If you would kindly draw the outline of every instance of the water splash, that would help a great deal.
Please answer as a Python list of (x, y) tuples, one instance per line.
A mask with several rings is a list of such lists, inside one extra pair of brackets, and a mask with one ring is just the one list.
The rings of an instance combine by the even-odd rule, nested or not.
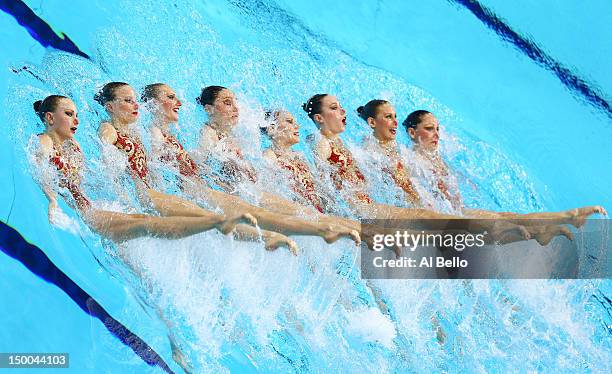
[[(108, 269), (121, 275), (122, 261), (136, 276), (125, 276), (133, 290), (141, 294), (168, 321), (175, 340), (196, 371), (226, 371), (243, 365), (263, 371), (396, 371), (517, 370), (534, 371), (544, 369), (610, 371), (610, 332), (605, 327), (605, 305), (594, 300), (593, 295), (610, 295), (609, 282), (443, 281), (374, 281), (371, 288), (358, 278), (355, 248), (346, 241), (327, 247), (317, 238), (296, 238), (304, 253), (296, 259), (284, 251), (265, 252), (261, 244), (238, 243), (212, 232), (173, 242), (157, 239), (140, 239), (106, 250), (93, 238), (89, 242)], [(462, 118), (425, 91), (389, 73), (355, 62), (351, 57), (328, 46), (315, 35), (304, 34), (298, 39), (273, 34), (277, 30), (240, 22), (229, 29), (232, 13), (217, 14), (200, 4), (184, 5), (179, 10), (172, 4), (144, 1), (137, 7), (126, 1), (116, 10), (113, 27), (98, 31), (92, 61), (50, 52), (36, 69), (44, 78), (44, 84), (17, 75), (12, 83), (17, 93), (8, 106), (21, 126), (14, 136), (18, 152), (23, 152), (24, 140), (37, 130), (30, 103), (53, 92), (68, 93), (81, 109), (82, 125), (78, 134), (91, 171), (89, 193), (110, 200), (120, 187), (130, 191), (129, 182), (115, 175), (107, 179), (96, 133), (98, 123), (106, 116), (92, 97), (97, 87), (110, 80), (126, 80), (137, 88), (156, 81), (167, 81), (186, 100), (181, 110), (180, 135), (188, 149), (194, 149), (206, 115), (193, 101), (205, 84), (226, 84), (238, 93), (243, 114), (238, 130), (251, 157), (258, 163), (260, 107), (283, 107), (291, 110), (302, 124), (302, 138), (317, 131), (298, 106), (315, 92), (334, 92), (349, 111), (346, 140), (352, 149), (369, 130), (352, 110), (374, 95), (391, 99), (402, 113), (417, 107), (430, 107), (446, 125), (443, 151), (452, 166), (464, 172), (463, 188), (471, 183), (479, 187), (465, 196), (480, 207), (521, 211), (542, 210), (546, 204), (531, 175), (510, 155), (453, 126)], [(377, 332), (360, 323), (371, 313), (386, 327)], [(388, 312), (376, 312), (380, 304), (371, 290), (378, 287)], [(298, 148), (311, 158), (309, 149), (302, 145)], [(408, 144), (405, 134), (400, 134), (400, 143)], [(140, 131), (147, 144), (147, 131)], [(137, 125), (144, 130), (144, 119)]]

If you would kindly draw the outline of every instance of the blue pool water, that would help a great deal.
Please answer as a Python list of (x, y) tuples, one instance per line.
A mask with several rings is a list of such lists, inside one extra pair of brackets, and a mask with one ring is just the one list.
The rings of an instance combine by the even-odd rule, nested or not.
[[(598, 203), (611, 210), (612, 115), (608, 111), (612, 88), (610, 73), (612, 8), (605, 0), (585, 3), (479, 1), (523, 39), (513, 39), (476, 16), (472, 1), (405, 2), (397, 0), (362, 3), (316, 1), (199, 1), (191, 4), (150, 1), (95, 1), (67, 6), (61, 1), (24, 1), (56, 33), (64, 32), (90, 59), (44, 48), (10, 14), (0, 12), (2, 55), (0, 129), (0, 218), (45, 252), (51, 261), (114, 317), (149, 345), (175, 373), (182, 370), (173, 360), (168, 335), (174, 337), (196, 371), (331, 372), (580, 371), (610, 373), (612, 358), (612, 283), (608, 280), (554, 281), (374, 281), (392, 310), (389, 318), (379, 313), (370, 291), (359, 278), (359, 266), (347, 241), (327, 247), (314, 238), (297, 238), (305, 253), (297, 259), (282, 251), (267, 254), (261, 245), (232, 242), (213, 232), (174, 242), (154, 239), (134, 240), (122, 248), (106, 247), (65, 207), (73, 222), (67, 230), (48, 225), (45, 198), (31, 177), (25, 151), (31, 135), (42, 130), (30, 108), (32, 102), (54, 92), (70, 95), (82, 112), (78, 136), (90, 165), (89, 185), (106, 186), (95, 132), (102, 112), (92, 98), (96, 88), (111, 80), (126, 81), (138, 88), (157, 81), (168, 82), (184, 99), (179, 134), (188, 149), (195, 147), (205, 115), (193, 101), (205, 84), (225, 84), (238, 93), (243, 109), (245, 138), (260, 139), (253, 118), (261, 107), (279, 106), (291, 109), (302, 125), (302, 137), (316, 131), (298, 107), (314, 92), (333, 92), (350, 112), (345, 140), (354, 145), (369, 131), (351, 110), (377, 96), (392, 100), (401, 119), (418, 106), (436, 112), (444, 128), (444, 155), (461, 174), (461, 188), (470, 206), (521, 212), (558, 210)], [(0, 334), (0, 352), (69, 352), (72, 372), (162, 372), (159, 366), (150, 366), (57, 287), (40, 279), (15, 259), (0, 253), (0, 315), (4, 324)], [(431, 317), (446, 331), (445, 344), (439, 344)], [(109, 199), (105, 188), (92, 188), (91, 194), (100, 200)], [(257, 154), (260, 142), (251, 142), (246, 153)], [(581, 87), (586, 87), (605, 103), (589, 97)], [(544, 52), (545, 60), (534, 59), (534, 51)], [(566, 74), (556, 74), (553, 66), (562, 66)], [(399, 141), (409, 144), (403, 132)]]

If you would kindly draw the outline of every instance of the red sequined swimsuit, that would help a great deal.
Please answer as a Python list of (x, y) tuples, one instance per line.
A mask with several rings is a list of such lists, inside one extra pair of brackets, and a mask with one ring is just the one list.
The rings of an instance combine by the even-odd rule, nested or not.
[[(80, 168), (76, 165), (65, 159), (54, 143), (53, 148), (53, 152), (49, 158), (49, 162), (56, 167), (60, 173), (59, 184), (59, 188), (66, 188), (70, 193), (78, 209), (83, 210), (90, 208), (91, 204), (90, 202), (81, 191), (80, 186), (80, 182), (81, 178), (80, 173)], [(83, 155), (78, 145), (71, 143), (75, 155)]]
[(391, 176), (396, 185), (402, 189), (406, 194), (410, 200), (412, 202), (416, 204), (420, 203), (420, 199), (418, 194), (415, 189), (410, 179), (409, 173), (400, 160), (397, 150), (385, 150), (385, 152), (389, 158), (391, 164), (395, 163), (395, 168), (391, 167), (387, 167), (383, 169), (386, 172)]
[[(354, 187), (359, 188), (363, 188), (365, 184), (365, 177), (356, 165), (351, 153), (343, 144), (337, 144), (341, 140), (330, 140), (331, 153), (327, 160), (331, 165), (336, 166), (337, 170), (332, 175), (332, 179), (337, 189), (341, 191), (342, 187), (343, 181), (347, 181)], [(374, 202), (369, 195), (362, 191), (357, 191), (355, 194), (357, 200), (363, 203), (370, 204)]]
[(199, 173), (197, 165), (185, 150), (176, 137), (169, 134), (162, 133), (164, 140), (164, 145), (168, 147), (166, 152), (164, 152), (160, 158), (161, 161), (173, 163), (176, 162), (180, 174), (186, 177), (190, 177), (197, 176)]
[[(233, 182), (241, 182), (245, 176), (251, 183), (257, 183), (257, 174), (253, 169), (246, 161), (240, 149), (228, 143), (226, 150), (232, 153), (237, 160), (233, 159), (230, 159), (223, 162), (221, 168), (221, 173), (225, 176), (229, 177)], [(225, 137), (217, 132), (217, 137), (219, 141), (223, 140)]]
[(442, 161), (438, 161), (440, 167), (435, 167), (436, 160), (431, 159), (432, 167), (431, 171), (435, 177), (439, 177), (437, 181), (437, 186), (440, 191), (449, 202), (451, 202), (451, 205), (456, 208), (456, 203), (457, 199), (452, 196), (445, 182), (444, 183), (444, 178), (447, 178), (449, 175), (448, 169)]
[(121, 133), (119, 130), (115, 129), (117, 136), (117, 140), (113, 144), (127, 155), (129, 167), (133, 177), (138, 177), (144, 184), (147, 188), (151, 188), (151, 184), (149, 180), (147, 161), (146, 155), (144, 151), (144, 147), (140, 140), (133, 138), (128, 135)]
[(291, 187), (293, 191), (311, 203), (319, 212), (323, 213), (324, 211), (322, 202), (319, 196), (317, 195), (315, 187), (314, 179), (308, 165), (296, 156), (289, 159), (282, 157), (282, 155), (275, 152), (277, 158), (277, 162), (281, 167), (290, 171), (293, 182)]

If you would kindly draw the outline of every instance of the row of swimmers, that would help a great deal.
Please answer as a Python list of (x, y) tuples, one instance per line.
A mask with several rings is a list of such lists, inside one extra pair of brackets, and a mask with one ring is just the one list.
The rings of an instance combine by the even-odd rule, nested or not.
[[(182, 101), (168, 84), (158, 83), (146, 86), (140, 98), (152, 114), (150, 151), (145, 148), (135, 129), (140, 112), (140, 105), (135, 90), (125, 82), (110, 82), (94, 97), (110, 117), (99, 125), (98, 134), (105, 152), (116, 151), (124, 157), (140, 203), (155, 214), (128, 214), (97, 209), (81, 187), (84, 157), (75, 135), (79, 125), (78, 110), (70, 98), (54, 94), (34, 103), (34, 110), (45, 125), (45, 132), (39, 135), (36, 159), (39, 167), (49, 167), (57, 174), (53, 181), (39, 179), (49, 203), (50, 221), (58, 209), (57, 195), (64, 197), (68, 204), (79, 212), (85, 223), (97, 233), (118, 243), (143, 236), (179, 238), (214, 229), (244, 241), (263, 241), (269, 251), (286, 245), (295, 255), (299, 249), (290, 235), (319, 236), (329, 244), (343, 238), (371, 243), (372, 235), (393, 229), (369, 227), (370, 232), (362, 231), (358, 218), (411, 220), (422, 219), (423, 228), (430, 231), (443, 230), (450, 220), (456, 220), (459, 229), (474, 232), (488, 231), (491, 244), (533, 239), (544, 245), (559, 234), (571, 239), (571, 233), (564, 224), (580, 227), (588, 216), (596, 213), (607, 214), (602, 206), (591, 206), (564, 211), (523, 214), (470, 209), (463, 206), (460, 195), (449, 188), (444, 181), (450, 170), (438, 154), (439, 124), (433, 113), (421, 110), (411, 113), (403, 123), (418, 155), (430, 161), (432, 183), (443, 197), (449, 200), (461, 214), (445, 214), (434, 211), (416, 189), (409, 169), (400, 156), (396, 139), (398, 122), (393, 104), (383, 100), (373, 100), (358, 109), (359, 116), (371, 127), (373, 140), (367, 144), (366, 151), (381, 155), (384, 161), (376, 171), (385, 174), (403, 192), (410, 208), (378, 203), (367, 193), (365, 176), (340, 136), (346, 129), (346, 111), (334, 95), (318, 94), (308, 99), (303, 108), (320, 133), (312, 145), (317, 166), (314, 173), (303, 155), (291, 148), (300, 142), (299, 124), (288, 110), (277, 110), (266, 113), (264, 130), (273, 144), (262, 153), (271, 164), (289, 174), (288, 187), (294, 192), (293, 199), (284, 198), (263, 188), (256, 188), (256, 204), (240, 196), (240, 186), (246, 184), (257, 186), (265, 180), (244, 155), (235, 129), (240, 117), (236, 96), (230, 89), (219, 86), (206, 86), (197, 101), (208, 114), (208, 121), (202, 128), (198, 149), (190, 153), (172, 132), (172, 125), (178, 123)], [(149, 160), (156, 160), (180, 174), (181, 197), (159, 191), (152, 175)], [(332, 210), (329, 198), (323, 198), (318, 170), (324, 172), (336, 189), (333, 199), (345, 201), (354, 214), (341, 216)], [(470, 220), (465, 217), (496, 219), (492, 220)]]

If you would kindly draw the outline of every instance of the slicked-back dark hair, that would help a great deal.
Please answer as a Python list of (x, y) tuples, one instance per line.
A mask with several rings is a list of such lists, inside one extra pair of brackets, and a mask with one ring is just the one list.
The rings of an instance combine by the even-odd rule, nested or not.
[(202, 89), (200, 96), (196, 99), (197, 103), (203, 106), (208, 105), (213, 105), (216, 99), (221, 91), (228, 88), (221, 86), (212, 85), (206, 87)]
[(51, 95), (42, 100), (39, 100), (33, 103), (33, 108), (36, 113), (41, 120), (45, 123), (45, 113), (49, 112), (53, 112), (56, 110), (60, 100), (63, 99), (69, 99), (68, 97), (60, 95)]
[(416, 110), (409, 114), (402, 124), (405, 128), (407, 132), (409, 128), (411, 128), (416, 129), (417, 125), (421, 122), (423, 116), (427, 114), (431, 114), (429, 111), (425, 110)]
[(325, 93), (323, 94), (316, 94), (309, 98), (307, 102), (302, 105), (302, 108), (313, 121), (314, 119), (314, 115), (322, 113), (322, 100), (329, 94)]
[(96, 101), (103, 106), (108, 102), (113, 100), (116, 98), (115, 91), (119, 88), (125, 86), (129, 86), (129, 84), (124, 82), (109, 82), (103, 86), (103, 87), (99, 92), (95, 94), (94, 99)]
[(370, 101), (366, 104), (357, 108), (357, 112), (360, 118), (366, 121), (370, 117), (374, 118), (376, 116), (378, 108), (383, 105), (389, 103), (388, 101), (379, 99), (375, 99)]
[(151, 99), (156, 98), (157, 98), (159, 94), (159, 90), (161, 87), (167, 85), (163, 83), (154, 83), (145, 86), (141, 95), (141, 99), (144, 103)]

